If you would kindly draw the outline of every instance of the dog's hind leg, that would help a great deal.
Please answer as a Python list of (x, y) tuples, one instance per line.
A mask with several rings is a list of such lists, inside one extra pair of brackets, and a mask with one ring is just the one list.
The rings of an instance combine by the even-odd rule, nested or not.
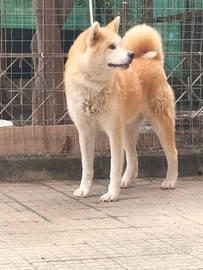
[(136, 149), (137, 139), (139, 134), (139, 130), (141, 125), (143, 121), (143, 116), (141, 113), (134, 121), (126, 126), (125, 125), (124, 140), (124, 147), (126, 155), (126, 169), (121, 182), (121, 188), (125, 188), (130, 187), (131, 184), (133, 180), (137, 177), (138, 173), (138, 158)]
[(79, 136), (79, 140), (82, 158), (82, 177), (80, 187), (74, 192), (74, 196), (77, 197), (86, 197), (90, 195), (91, 188), (93, 179), (93, 163), (94, 157), (95, 137), (96, 133), (94, 129), (92, 129), (89, 127), (82, 126), (79, 130), (78, 128)]
[(165, 112), (163, 112), (162, 117), (157, 117), (150, 115), (149, 119), (147, 119), (150, 123), (159, 139), (165, 153), (168, 165), (166, 178), (163, 182), (161, 186), (162, 189), (172, 189), (176, 188), (177, 184), (178, 170), (178, 162), (177, 153), (175, 145), (174, 130), (174, 121), (172, 117), (169, 113)]

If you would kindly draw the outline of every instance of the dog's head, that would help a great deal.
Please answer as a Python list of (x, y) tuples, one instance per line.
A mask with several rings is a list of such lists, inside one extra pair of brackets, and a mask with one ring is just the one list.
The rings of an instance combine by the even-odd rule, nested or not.
[(84, 60), (85, 64), (92, 69), (98, 69), (96, 68), (107, 69), (119, 69), (123, 70), (127, 69), (132, 62), (134, 58), (134, 53), (126, 50), (122, 48), (122, 41), (118, 33), (119, 24), (120, 20), (120, 17), (117, 17), (109, 24), (105, 27), (100, 27), (99, 23), (95, 22), (88, 31), (88, 35), (86, 41), (86, 46), (87, 44), (86, 50), (84, 54)]

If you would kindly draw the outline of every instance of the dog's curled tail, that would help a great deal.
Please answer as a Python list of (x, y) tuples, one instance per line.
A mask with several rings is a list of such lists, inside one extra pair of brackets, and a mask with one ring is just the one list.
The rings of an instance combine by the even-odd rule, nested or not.
[(127, 31), (123, 39), (123, 47), (126, 49), (135, 53), (135, 58), (152, 58), (160, 61), (163, 63), (164, 58), (163, 54), (161, 37), (160, 36), (158, 32), (153, 28), (152, 27), (145, 24), (141, 24), (143, 25), (138, 25), (134, 27)]

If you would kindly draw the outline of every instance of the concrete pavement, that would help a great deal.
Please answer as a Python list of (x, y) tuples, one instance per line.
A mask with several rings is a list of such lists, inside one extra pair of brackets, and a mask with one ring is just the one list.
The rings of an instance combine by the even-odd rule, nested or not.
[(16, 183), (0, 182), (0, 270), (50, 270), (54, 269), (59, 270), (100, 270), (107, 269), (124, 270), (128, 269), (141, 270), (203, 270), (203, 176), (180, 178), (177, 189), (173, 191), (161, 191), (160, 186), (162, 179), (155, 178), (139, 179), (133, 182), (133, 187), (122, 191), (119, 202), (105, 203), (99, 202), (100, 195), (106, 192), (109, 181), (105, 180), (95, 180), (91, 198), (77, 199), (73, 197), (73, 191), (79, 186), (79, 181), (48, 181), (22, 182)]

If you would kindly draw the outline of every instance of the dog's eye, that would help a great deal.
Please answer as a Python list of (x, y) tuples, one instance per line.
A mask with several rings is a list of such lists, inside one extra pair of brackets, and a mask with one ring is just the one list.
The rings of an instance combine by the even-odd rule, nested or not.
[(116, 50), (116, 46), (112, 44), (107, 48), (114, 50), (115, 48)]

